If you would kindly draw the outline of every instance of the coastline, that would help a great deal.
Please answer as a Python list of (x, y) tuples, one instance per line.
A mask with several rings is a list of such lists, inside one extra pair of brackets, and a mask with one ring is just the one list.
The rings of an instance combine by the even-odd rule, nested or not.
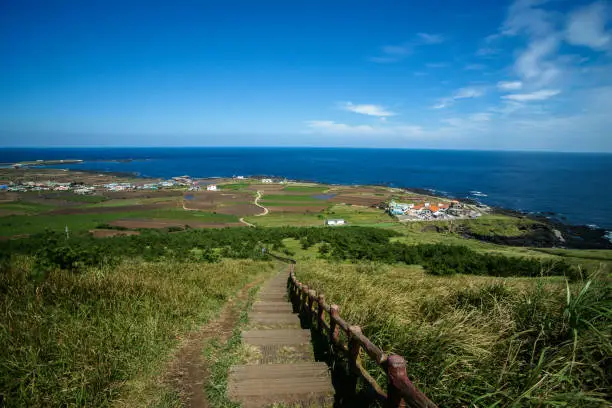
[[(290, 179), (273, 175), (257, 174), (255, 175), (245, 175), (245, 179), (270, 179), (278, 182), (285, 180), (290, 182), (320, 184), (335, 186), (349, 186), (354, 187), (371, 186), (393, 188), (427, 196), (454, 199), (467, 204), (478, 205), (484, 205), (490, 208), (492, 214), (496, 214), (528, 219), (546, 225), (553, 234), (560, 234), (565, 241), (568, 248), (579, 249), (612, 249), (612, 231), (597, 226), (585, 224), (573, 224), (559, 218), (555, 218), (555, 213), (544, 213), (528, 212), (515, 209), (496, 206), (490, 206), (478, 199), (466, 197), (457, 196), (433, 189), (398, 186), (388, 183), (361, 184), (355, 183), (326, 183), (311, 179)], [(64, 175), (78, 173), (116, 178), (140, 179), (144, 181), (151, 180), (161, 180), (159, 178), (144, 176), (136, 172), (124, 172), (83, 169), (66, 169), (39, 165), (35, 166), (24, 166), (17, 169), (5, 168), (0, 170), (19, 171), (23, 172), (32, 171), (63, 171)], [(467, 234), (464, 236), (486, 241), (506, 245), (529, 246), (529, 239), (525, 242), (517, 237), (507, 237), (503, 239), (498, 239), (487, 236), (477, 236), (473, 234)], [(221, 179), (231, 179), (231, 177), (212, 177), (193, 178), (202, 181), (213, 181)], [(546, 240), (547, 246), (554, 247), (555, 239), (550, 237)], [(117, 161), (115, 160), (95, 160), (99, 161)], [(131, 159), (123, 161), (134, 161)]]

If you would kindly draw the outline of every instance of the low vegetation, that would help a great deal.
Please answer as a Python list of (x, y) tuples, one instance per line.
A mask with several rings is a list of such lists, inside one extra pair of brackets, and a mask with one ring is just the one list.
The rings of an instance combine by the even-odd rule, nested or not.
[(141, 406), (158, 404), (167, 395), (157, 378), (166, 358), (182, 334), (214, 317), (224, 302), (240, 288), (260, 275), (271, 272), (271, 263), (245, 260), (226, 260), (203, 267), (200, 263), (171, 261), (149, 262), (124, 260), (116, 266), (88, 267), (68, 270), (52, 269), (44, 278), (31, 272), (35, 269), (31, 257), (14, 256), (11, 263), (3, 262), (0, 274), (0, 355), (0, 392), (6, 406), (17, 407), (48, 406), (108, 406), (126, 395), (138, 393)]
[[(562, 278), (501, 278), (461, 275), (439, 277), (428, 275), (418, 266), (392, 266), (375, 263), (362, 263), (354, 265), (318, 261), (299, 262), (297, 270), (299, 279), (325, 295), (328, 300), (340, 305), (342, 316), (348, 321), (361, 326), (365, 334), (386, 351), (403, 355), (408, 363), (408, 374), (426, 394), (442, 407), (487, 406), (604, 406), (609, 402), (612, 379), (609, 369), (612, 352), (610, 329), (611, 322), (612, 288), (604, 276), (567, 285)], [(371, 365), (371, 373), (383, 383), (385, 376)]]

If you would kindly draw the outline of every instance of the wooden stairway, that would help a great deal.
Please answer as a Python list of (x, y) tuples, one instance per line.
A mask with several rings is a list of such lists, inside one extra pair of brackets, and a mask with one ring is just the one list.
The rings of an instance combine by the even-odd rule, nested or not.
[(268, 281), (261, 290), (249, 316), (250, 328), (242, 333), (243, 343), (249, 348), (254, 350), (254, 360), (251, 364), (233, 366), (230, 370), (228, 384), (229, 398), (247, 408), (265, 407), (274, 404), (282, 404), (290, 406), (315, 407), (333, 406), (334, 393), (327, 365), (322, 362), (315, 362), (311, 342), (309, 330), (301, 329), (299, 316), (293, 313), (291, 304), (287, 299), (287, 273), (281, 273)]

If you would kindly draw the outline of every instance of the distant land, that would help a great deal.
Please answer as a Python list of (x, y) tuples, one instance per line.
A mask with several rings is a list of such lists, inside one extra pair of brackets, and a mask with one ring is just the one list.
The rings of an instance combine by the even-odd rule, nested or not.
[(44, 164), (44, 168), (63, 168), (97, 172), (111, 172), (136, 175), (140, 177), (166, 178), (187, 174), (193, 177), (231, 177), (235, 175), (276, 175), (295, 180), (306, 180), (332, 184), (381, 185), (427, 191), (442, 196), (474, 200), (487, 205), (550, 218), (558, 222), (612, 230), (609, 205), (612, 201), (612, 194), (605, 175), (612, 174), (612, 154), (459, 151), (437, 150), (316, 148), (263, 148), (12, 148), (0, 150), (0, 162), (10, 163), (57, 160), (76, 158), (83, 161), (79, 163)]

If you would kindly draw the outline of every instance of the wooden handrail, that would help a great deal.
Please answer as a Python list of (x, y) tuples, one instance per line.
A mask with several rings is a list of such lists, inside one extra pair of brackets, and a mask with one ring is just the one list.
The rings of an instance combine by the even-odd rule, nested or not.
[[(340, 317), (338, 305), (329, 305), (325, 303), (325, 296), (312, 290), (306, 285), (298, 281), (295, 275), (295, 266), (297, 262), (293, 259), (269, 253), (267, 254), (276, 259), (289, 264), (289, 296), (295, 307), (302, 313), (316, 320), (316, 327), (322, 334), (326, 334), (331, 344), (337, 349), (347, 355), (353, 374), (358, 375), (371, 386), (378, 398), (386, 402), (386, 406), (395, 408), (399, 407), (422, 408), (436, 408), (438, 407), (409, 380), (406, 370), (406, 362), (402, 356), (394, 354), (387, 355), (367, 337), (363, 335), (359, 326), (353, 326)], [(387, 392), (382, 389), (361, 363), (361, 358), (362, 350), (383, 369), (387, 376)], [(344, 331), (348, 343), (343, 342), (340, 336), (340, 330)], [(328, 317), (329, 323), (325, 322), (325, 313)]]

